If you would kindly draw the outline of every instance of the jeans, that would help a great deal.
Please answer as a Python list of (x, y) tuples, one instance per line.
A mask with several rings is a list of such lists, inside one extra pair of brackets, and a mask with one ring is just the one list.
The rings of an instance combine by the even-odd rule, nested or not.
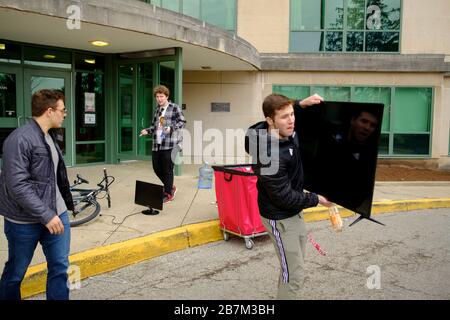
[(152, 163), (154, 171), (158, 178), (160, 179), (164, 186), (164, 192), (168, 194), (172, 194), (172, 190), (174, 179), (174, 172), (173, 174), (174, 167), (174, 163), (171, 157), (172, 149), (167, 150), (152, 151)]
[(64, 226), (64, 233), (59, 235), (50, 234), (46, 226), (39, 223), (33, 224), (22, 224), (14, 223), (5, 219), (4, 224), (4, 229), (8, 242), (8, 261), (6, 262), (0, 282), (0, 299), (5, 300), (21, 300), (20, 286), (29, 265), (31, 261), (38, 242), (41, 244), (47, 261), (48, 275), (47, 273), (46, 295), (48, 300), (69, 300), (69, 288), (67, 282), (68, 278), (67, 271), (69, 266), (69, 262), (68, 258), (70, 250), (70, 226), (67, 211), (59, 216)]

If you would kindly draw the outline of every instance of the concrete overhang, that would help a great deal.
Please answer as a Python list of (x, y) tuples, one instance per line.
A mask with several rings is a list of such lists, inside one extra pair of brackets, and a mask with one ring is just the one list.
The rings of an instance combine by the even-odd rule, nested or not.
[[(258, 70), (260, 66), (259, 52), (249, 43), (236, 35), (196, 19), (151, 5), (137, 0), (87, 0), (83, 1), (55, 0), (41, 0), (37, 1), (21, 0), (0, 0), (0, 39), (8, 40), (103, 53), (122, 53), (154, 50), (168, 48), (179, 47), (183, 48), (183, 70), (203, 70), (202, 66), (210, 67), (212, 71), (225, 70)], [(67, 25), (68, 17), (74, 13), (67, 8), (74, 5), (80, 8), (81, 23), (79, 29), (70, 29)], [(106, 47), (94, 47), (89, 43), (93, 40), (102, 40), (107, 41), (111, 44)]]
[(446, 73), (450, 72), (450, 62), (446, 61), (444, 54), (384, 54), (380, 53), (374, 54), (351, 54), (290, 54), (266, 53), (260, 55), (261, 59), (261, 69), (267, 71), (338, 71), (361, 72), (429, 72)]

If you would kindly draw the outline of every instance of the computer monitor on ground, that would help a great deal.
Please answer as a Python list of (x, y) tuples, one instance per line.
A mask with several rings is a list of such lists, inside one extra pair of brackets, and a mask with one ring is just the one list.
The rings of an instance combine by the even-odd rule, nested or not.
[(135, 196), (135, 204), (136, 204), (148, 207), (149, 209), (142, 211), (142, 214), (149, 215), (155, 215), (159, 214), (159, 211), (153, 209), (163, 210), (163, 191), (164, 187), (161, 185), (154, 184), (137, 180), (136, 179)]

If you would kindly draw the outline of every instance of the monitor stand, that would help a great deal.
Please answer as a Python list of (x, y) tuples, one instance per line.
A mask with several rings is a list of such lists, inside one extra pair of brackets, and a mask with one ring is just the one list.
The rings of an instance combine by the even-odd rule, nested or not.
[(145, 215), (158, 215), (159, 213), (160, 212), (149, 207), (148, 209), (142, 211), (141, 213)]
[(384, 226), (386, 225), (370, 217), (368, 218), (366, 218), (361, 215), (357, 218), (357, 219), (350, 224), (349, 227), (357, 223), (363, 219), (366, 219), (379, 224)]

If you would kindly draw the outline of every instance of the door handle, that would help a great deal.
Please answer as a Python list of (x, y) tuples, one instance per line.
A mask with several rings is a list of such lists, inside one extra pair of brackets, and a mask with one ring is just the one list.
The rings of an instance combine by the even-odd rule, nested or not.
[(23, 117), (20, 115), (18, 116), (17, 117), (17, 127), (20, 127), (20, 119)]
[(141, 118), (141, 127), (144, 128), (144, 118)]

